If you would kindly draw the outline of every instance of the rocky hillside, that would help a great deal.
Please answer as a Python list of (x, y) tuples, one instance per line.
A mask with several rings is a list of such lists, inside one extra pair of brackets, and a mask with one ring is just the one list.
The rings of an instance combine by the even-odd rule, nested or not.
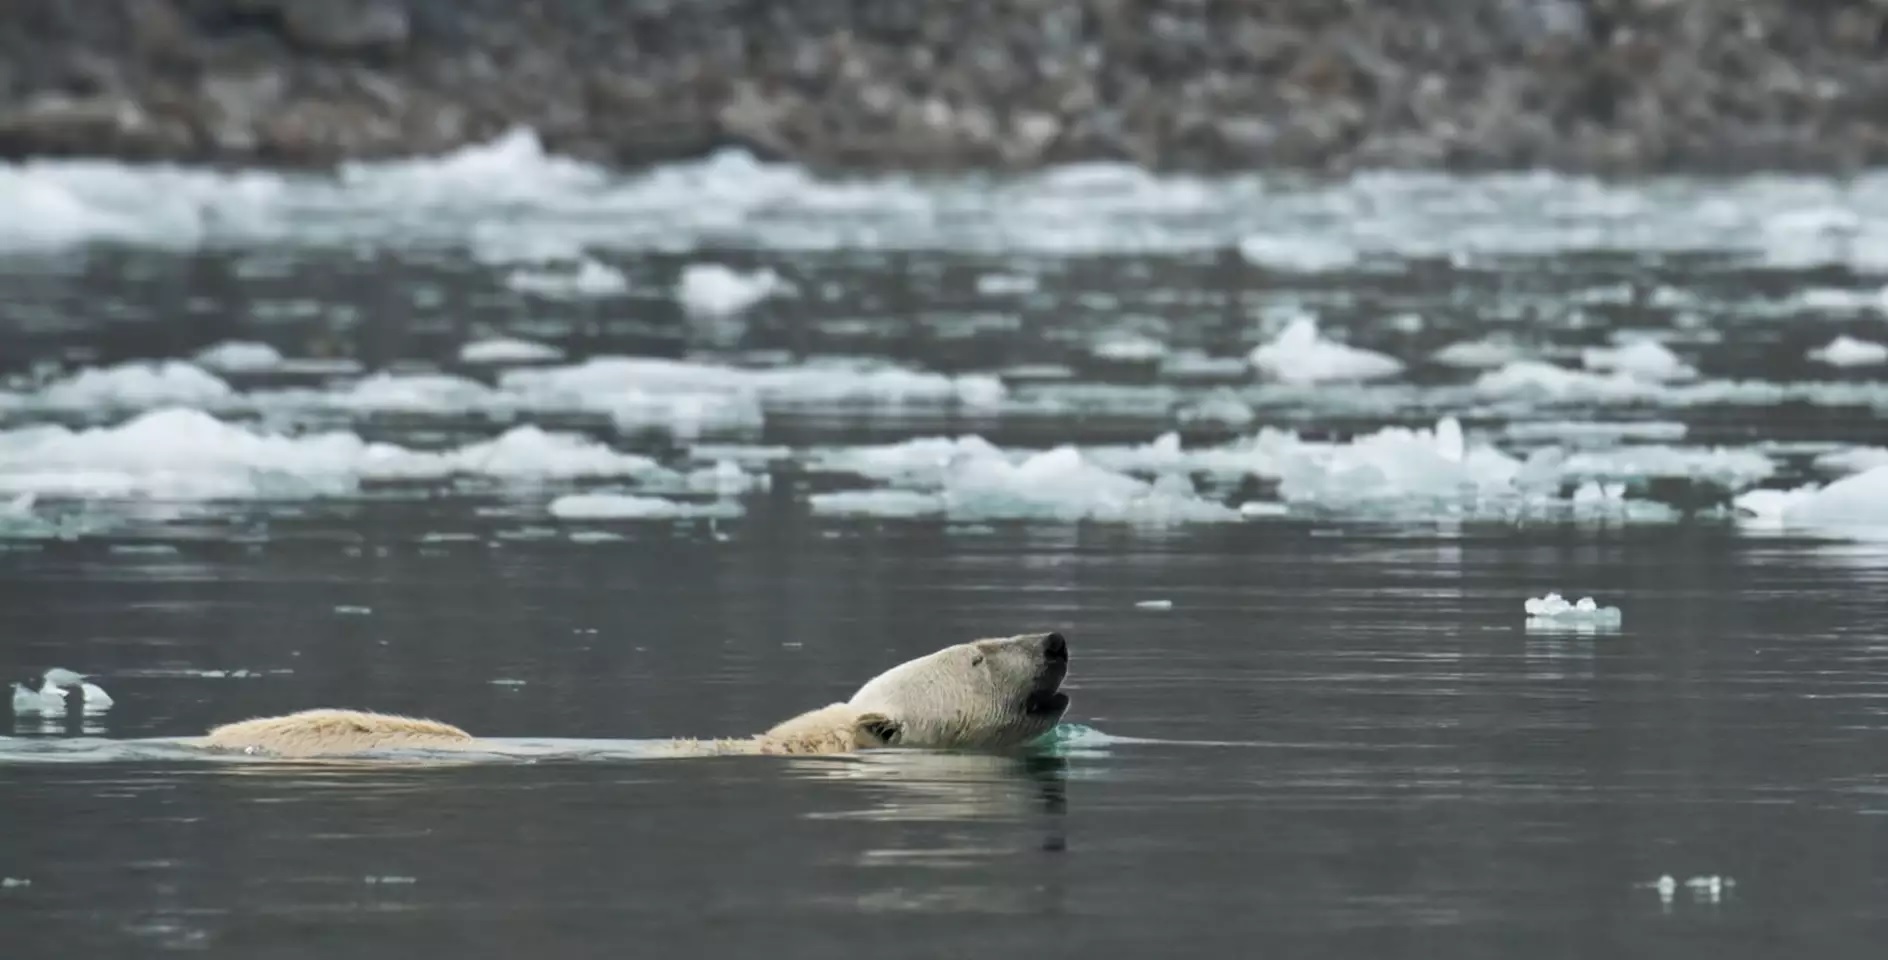
[(1076, 160), (1122, 159), (1161, 169), (1428, 167), (1612, 171), (1846, 168), (1888, 160), (1888, 0), (975, 0), (212, 0), (8, 0), (0, 28), (0, 156), (91, 155), (293, 165), (438, 151), (528, 124), (557, 150), (627, 166), (692, 156), (729, 144), (830, 169), (1005, 169)]

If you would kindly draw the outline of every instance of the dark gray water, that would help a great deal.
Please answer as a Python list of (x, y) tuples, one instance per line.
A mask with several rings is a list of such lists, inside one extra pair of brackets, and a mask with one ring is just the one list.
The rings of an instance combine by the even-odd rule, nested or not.
[[(1067, 181), (1061, 207), (1032, 192), (820, 191), (797, 179), (737, 202), (716, 176), (599, 185), (545, 161), (527, 170), (371, 170), (331, 193), (214, 179), (0, 167), (0, 205), (39, 217), (0, 231), (0, 528), (0, 672), (25, 681), (54, 666), (91, 673), (115, 700), (107, 710), (15, 714), (0, 743), (0, 956), (772, 956), (1865, 957), (1888, 930), (1882, 813), (1888, 813), (1888, 554), (1881, 491), (1821, 499), (1809, 488), (1885, 463), (1881, 366), (1822, 364), (1807, 355), (1839, 334), (1884, 339), (1881, 266), (1866, 255), (1879, 183), (1626, 188), (1524, 180), (1271, 194), (1177, 182)], [(1031, 755), (654, 760), (590, 754), (537, 762), (300, 764), (212, 761), (125, 742), (192, 735), (223, 721), (317, 705), (432, 715), (489, 736), (604, 741), (743, 734), (840, 697), (887, 666), (969, 638), (1052, 629), (1072, 642), (1069, 724)], [(1370, 383), (1282, 383), (1239, 362), (1305, 310), (1334, 338), (1396, 357), (1406, 368)], [(559, 381), (540, 390), (457, 359), (465, 343), (501, 334), (559, 347), (567, 364), (613, 355), (686, 357), (697, 366)], [(494, 225), (570, 245), (624, 281), (547, 295), (478, 248)], [(776, 270), (793, 288), (719, 319), (685, 309), (677, 276), (703, 261)], [(268, 343), (289, 362), (162, 381), (114, 364), (183, 357), (230, 339)], [(1694, 369), (1609, 379), (1584, 353), (1646, 334)], [(1622, 609), (1617, 628), (1529, 623), (1522, 602), (1555, 591)], [(1482, 365), (1522, 386), (1433, 359), (1435, 349), (1492, 336), (1517, 352)], [(1191, 359), (1171, 364), (1100, 349), (1130, 334)], [(894, 378), (808, 364), (838, 354), (901, 364)], [(478, 446), (523, 424), (566, 438), (548, 445)], [(1285, 235), (1241, 257), (1235, 241), (1270, 222)], [(1002, 449), (912, 446), (970, 434)], [(1800, 498), (1766, 511), (1761, 490)]]

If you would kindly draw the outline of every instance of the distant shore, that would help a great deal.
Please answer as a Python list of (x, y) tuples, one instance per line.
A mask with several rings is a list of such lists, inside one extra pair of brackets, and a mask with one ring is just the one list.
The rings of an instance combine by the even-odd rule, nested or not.
[(729, 145), (831, 171), (1003, 171), (1098, 159), (1165, 171), (1542, 168), (1587, 173), (1845, 171), (1888, 161), (1888, 2), (1813, 0), (999, 0), (953, 4), (898, 0), (125, 0), (13, 0), (0, 27), (0, 158), (86, 157), (299, 167), (441, 152), (527, 125), (557, 152), (625, 168), (688, 159)]

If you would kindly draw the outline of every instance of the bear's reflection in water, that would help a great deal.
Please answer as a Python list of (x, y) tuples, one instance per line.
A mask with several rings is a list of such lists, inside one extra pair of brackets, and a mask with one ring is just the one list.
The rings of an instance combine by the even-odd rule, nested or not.
[(895, 821), (944, 821), (970, 819), (1021, 818), (1042, 815), (1057, 817), (1066, 810), (1069, 761), (1061, 756), (1035, 754), (1017, 755), (897, 750), (873, 750), (852, 755), (843, 762), (787, 760), (793, 776), (809, 779), (837, 780), (866, 787), (871, 803), (864, 809), (816, 814), (825, 818)]

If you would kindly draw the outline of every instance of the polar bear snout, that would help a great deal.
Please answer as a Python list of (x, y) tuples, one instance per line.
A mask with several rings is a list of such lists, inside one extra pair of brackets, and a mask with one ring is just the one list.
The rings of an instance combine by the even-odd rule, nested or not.
[(1067, 641), (1060, 633), (1052, 632), (1043, 636), (1041, 643), (1042, 654), (1046, 660), (1066, 662), (1069, 657)]

